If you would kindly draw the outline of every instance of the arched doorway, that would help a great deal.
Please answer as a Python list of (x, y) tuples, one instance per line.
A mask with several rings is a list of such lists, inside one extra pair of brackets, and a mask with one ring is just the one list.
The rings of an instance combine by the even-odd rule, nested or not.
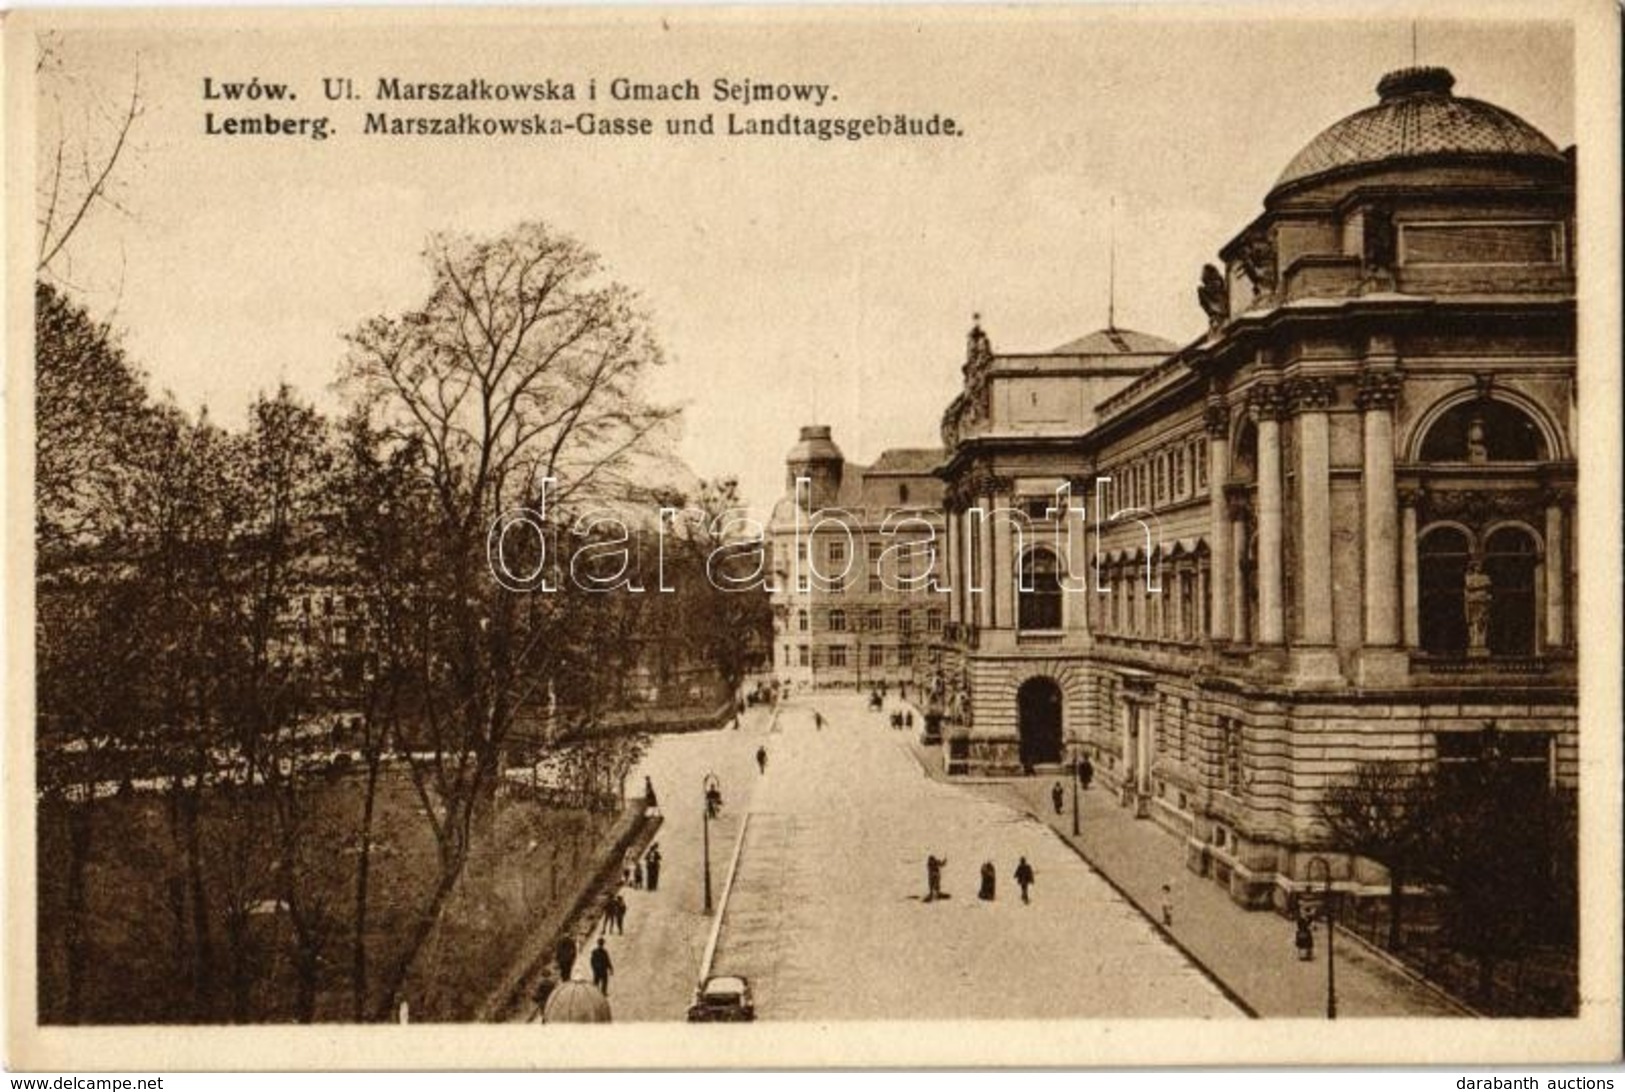
[(1062, 759), (1062, 693), (1055, 681), (1046, 677), (1035, 677), (1024, 683), (1017, 694), (1020, 738), (1019, 754), (1022, 767), (1028, 769), (1040, 764), (1057, 764)]

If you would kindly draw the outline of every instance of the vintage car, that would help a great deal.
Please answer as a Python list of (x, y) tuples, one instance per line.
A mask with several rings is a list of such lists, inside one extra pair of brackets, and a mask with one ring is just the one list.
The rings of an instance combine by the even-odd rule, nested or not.
[(741, 976), (724, 976), (709, 977), (695, 992), (694, 999), (686, 1015), (689, 1022), (731, 1022), (754, 1021), (755, 1013), (750, 986), (747, 979)]

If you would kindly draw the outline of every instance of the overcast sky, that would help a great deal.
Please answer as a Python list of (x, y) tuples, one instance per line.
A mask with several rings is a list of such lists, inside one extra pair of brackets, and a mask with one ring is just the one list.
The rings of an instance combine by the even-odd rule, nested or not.
[[(598, 250), (615, 277), (642, 293), (669, 356), (653, 391), (688, 408), (681, 453), (699, 475), (737, 474), (751, 503), (765, 509), (782, 486), (783, 457), (802, 423), (830, 423), (848, 458), (869, 462), (883, 447), (936, 445), (941, 411), (956, 391), (970, 316), (978, 310), (997, 350), (1046, 350), (1106, 323), (1110, 200), (1116, 197), (1117, 324), (1185, 342), (1204, 326), (1194, 293), (1201, 265), (1249, 219), (1292, 154), (1329, 123), (1373, 103), (1379, 76), (1411, 62), (1412, 23), (1107, 17), (1075, 10), (821, 12), (764, 16), (673, 10), (528, 17), (448, 15), (443, 26), (332, 27), (330, 19), (249, 33), (193, 15), (190, 30), (78, 33), (63, 41), (81, 93), (125, 93), (138, 56), (145, 108), (117, 195), (127, 214), (102, 214), (86, 224), (67, 274), (98, 314), (112, 315), (135, 359), (183, 404), (237, 424), (251, 395), (285, 379), (329, 409), (342, 335), (370, 315), (412, 307), (427, 286), (419, 248), (435, 229), (492, 233), (540, 217)], [(383, 138), (360, 135), (361, 108), (336, 111), (337, 136), (325, 142), (205, 138), (203, 78), (290, 81), (302, 109), (321, 112), (320, 77), (349, 75), (369, 98), (378, 78), (587, 81), (743, 78), (831, 84), (839, 100), (813, 115), (951, 114), (968, 135), (934, 142), (824, 143), (791, 139)], [(1572, 41), (1562, 26), (1521, 23), (1465, 25), (1423, 20), (1415, 26), (1420, 62), (1451, 67), (1458, 92), (1512, 109), (1563, 147), (1573, 141)], [(727, 107), (709, 102), (678, 108), (690, 116)]]

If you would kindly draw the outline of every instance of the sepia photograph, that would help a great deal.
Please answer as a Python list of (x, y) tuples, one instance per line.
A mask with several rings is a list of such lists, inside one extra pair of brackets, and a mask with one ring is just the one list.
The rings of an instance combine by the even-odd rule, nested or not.
[(1615, 1063), (1621, 1055), (1619, 9), (1581, 0), (1561, 5), (1047, 5), (28, 10), (5, 18), (7, 1066), (67, 1070)]

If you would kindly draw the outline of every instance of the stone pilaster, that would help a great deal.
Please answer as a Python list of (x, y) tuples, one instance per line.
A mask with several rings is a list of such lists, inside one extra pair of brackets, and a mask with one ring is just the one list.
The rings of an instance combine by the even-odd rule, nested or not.
[(1422, 499), (1422, 492), (1418, 489), (1403, 489), (1399, 494), (1401, 521), (1400, 559), (1402, 574), (1403, 643), (1409, 649), (1420, 648), (1418, 525), (1418, 512)]

